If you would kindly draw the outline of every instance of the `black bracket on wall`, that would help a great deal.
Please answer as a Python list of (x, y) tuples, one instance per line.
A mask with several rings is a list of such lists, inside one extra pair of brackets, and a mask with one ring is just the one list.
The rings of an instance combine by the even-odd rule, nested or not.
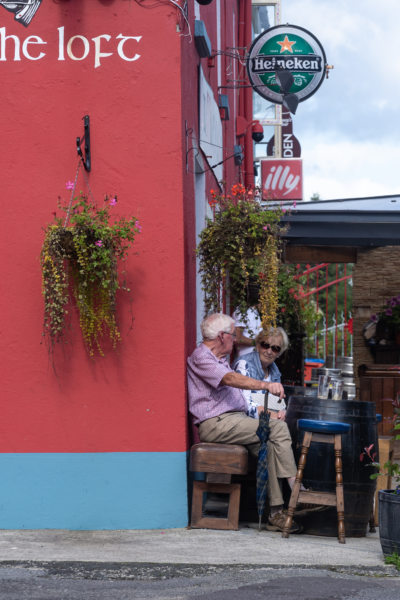
[[(82, 138), (78, 137), (76, 138), (77, 154), (81, 157), (84, 167), (87, 172), (91, 172), (91, 157), (90, 134), (90, 119), (88, 114), (83, 117), (84, 125), (84, 134)], [(83, 156), (81, 145), (84, 140), (84, 149), (85, 155)]]

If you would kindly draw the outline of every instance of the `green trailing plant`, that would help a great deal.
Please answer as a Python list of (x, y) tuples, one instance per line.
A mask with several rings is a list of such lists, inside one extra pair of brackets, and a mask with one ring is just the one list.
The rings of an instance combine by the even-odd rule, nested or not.
[(79, 196), (72, 199), (68, 206), (59, 205), (60, 209), (66, 213), (64, 220), (54, 212), (54, 222), (45, 227), (45, 236), (41, 252), (42, 288), (44, 299), (44, 334), (48, 341), (51, 349), (64, 335), (67, 310), (71, 290), (75, 300), (79, 315), (79, 320), (85, 345), (91, 357), (97, 352), (103, 356), (102, 339), (109, 337), (114, 348), (120, 339), (120, 334), (116, 320), (116, 292), (121, 287), (118, 278), (118, 261), (126, 259), (127, 253), (141, 227), (136, 218), (117, 218), (112, 214), (117, 203), (117, 197), (106, 196), (100, 209), (81, 192)]
[(284, 230), (280, 222), (284, 211), (275, 203), (262, 206), (253, 190), (246, 190), (242, 184), (235, 184), (229, 194), (212, 191), (209, 203), (214, 212), (214, 219), (209, 219), (200, 236), (197, 252), (199, 259), (206, 313), (222, 311), (222, 291), (223, 286), (229, 293), (230, 304), (245, 318), (249, 303), (249, 285), (259, 286), (259, 307), (262, 324), (266, 328), (275, 323), (278, 309), (277, 282), (281, 248), (280, 236)]

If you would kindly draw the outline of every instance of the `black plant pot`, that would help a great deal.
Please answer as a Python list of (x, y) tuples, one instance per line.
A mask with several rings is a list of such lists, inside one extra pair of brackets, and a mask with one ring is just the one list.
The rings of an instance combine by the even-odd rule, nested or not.
[(379, 508), (379, 532), (381, 545), (383, 553), (386, 556), (395, 553), (400, 554), (400, 495), (393, 493), (393, 490), (381, 490), (378, 492)]

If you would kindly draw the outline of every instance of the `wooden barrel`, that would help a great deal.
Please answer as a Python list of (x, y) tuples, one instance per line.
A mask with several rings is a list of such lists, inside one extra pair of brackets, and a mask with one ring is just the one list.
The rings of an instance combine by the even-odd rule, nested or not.
[[(378, 453), (376, 411), (374, 403), (348, 400), (334, 401), (296, 395), (289, 398), (286, 420), (292, 436), (296, 461), (299, 459), (301, 439), (297, 427), (298, 418), (344, 422), (351, 425), (350, 431), (342, 436), (342, 451), (346, 537), (364, 537), (366, 533), (372, 510), (376, 481), (370, 479), (370, 474), (374, 472), (372, 468), (365, 466), (365, 462), (359, 460), (364, 448), (373, 444)], [(308, 454), (306, 467), (304, 473), (304, 485), (316, 491), (334, 491), (335, 485), (334, 452), (332, 445), (313, 443)], [(337, 517), (336, 510), (330, 508), (319, 513), (311, 513), (302, 520), (305, 533), (317, 535), (337, 536)]]

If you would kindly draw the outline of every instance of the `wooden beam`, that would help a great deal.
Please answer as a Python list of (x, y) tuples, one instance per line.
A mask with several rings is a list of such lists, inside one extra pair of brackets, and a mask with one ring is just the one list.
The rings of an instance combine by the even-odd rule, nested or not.
[(283, 255), (283, 263), (305, 263), (316, 264), (321, 262), (340, 263), (357, 263), (357, 248), (351, 247), (309, 246), (300, 246), (286, 245)]

